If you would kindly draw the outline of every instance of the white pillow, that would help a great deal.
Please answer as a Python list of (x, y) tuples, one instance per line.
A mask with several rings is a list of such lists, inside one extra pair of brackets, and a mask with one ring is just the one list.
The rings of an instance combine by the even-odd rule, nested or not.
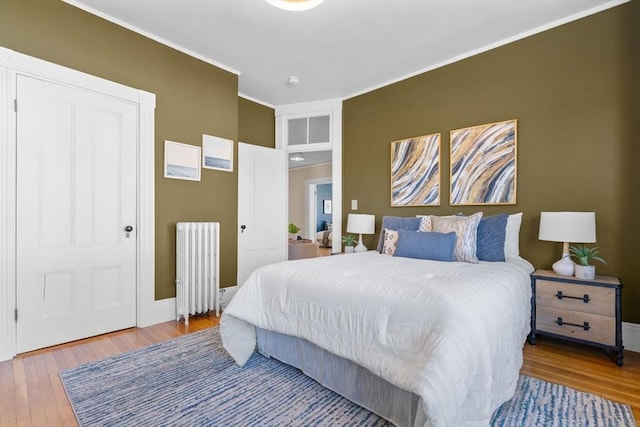
[(507, 221), (505, 239), (505, 259), (510, 259), (519, 258), (519, 233), (521, 225), (522, 217), (522, 212), (518, 213), (510, 214)]

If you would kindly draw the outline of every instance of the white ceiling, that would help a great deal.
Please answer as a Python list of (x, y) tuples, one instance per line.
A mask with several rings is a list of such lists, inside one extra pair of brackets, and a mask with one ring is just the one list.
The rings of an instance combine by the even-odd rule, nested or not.
[[(348, 98), (570, 21), (624, 3), (628, 0), (326, 0), (317, 8), (303, 12), (291, 12), (277, 9), (263, 0), (64, 0), (67, 2), (218, 66), (239, 74), (239, 95), (271, 106), (333, 98)], [(296, 75), (300, 82), (295, 88), (287, 84), (288, 76)]]
[(310, 151), (308, 152), (298, 153), (303, 156), (304, 160), (300, 161), (294, 161), (290, 159), (292, 153), (288, 153), (289, 158), (288, 163), (290, 169), (294, 169), (299, 168), (326, 163), (332, 163), (332, 151)]

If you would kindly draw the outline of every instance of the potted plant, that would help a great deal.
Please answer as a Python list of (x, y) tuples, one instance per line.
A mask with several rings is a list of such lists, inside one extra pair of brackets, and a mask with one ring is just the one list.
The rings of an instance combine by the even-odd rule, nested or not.
[(342, 236), (341, 241), (345, 246), (345, 253), (350, 253), (354, 252), (354, 248), (355, 246), (358, 242), (355, 236), (351, 235), (345, 235), (347, 236)]
[(298, 238), (297, 233), (302, 229), (293, 223), (289, 223), (288, 227), (288, 231), (290, 235), (290, 239), (294, 240)]
[(606, 261), (598, 255), (600, 252), (598, 247), (592, 248), (582, 245), (575, 246), (570, 246), (570, 256), (579, 262), (575, 266), (575, 277), (582, 279), (595, 279), (595, 266), (590, 264), (593, 260), (602, 262), (606, 265)]

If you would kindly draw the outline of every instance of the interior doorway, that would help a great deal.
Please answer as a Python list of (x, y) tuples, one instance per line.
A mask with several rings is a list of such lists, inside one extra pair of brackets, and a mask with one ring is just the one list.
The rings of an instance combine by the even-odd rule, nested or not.
[(305, 216), (307, 223), (305, 224), (306, 228), (310, 232), (304, 237), (309, 239), (316, 240), (320, 245), (320, 247), (331, 248), (332, 245), (330, 233), (333, 227), (333, 213), (332, 208), (333, 200), (332, 181), (330, 176), (305, 181)]
[(302, 238), (314, 241), (321, 241), (325, 227), (331, 227), (333, 219), (333, 197), (332, 178), (333, 168), (331, 160), (331, 151), (322, 151), (318, 152), (304, 152), (306, 164), (289, 160), (289, 178), (288, 182), (289, 204), (289, 222), (300, 228), (298, 234)]

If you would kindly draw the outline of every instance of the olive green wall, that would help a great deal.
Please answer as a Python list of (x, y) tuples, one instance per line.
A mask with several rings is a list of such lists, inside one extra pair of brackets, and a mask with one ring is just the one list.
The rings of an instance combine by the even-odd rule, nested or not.
[(275, 110), (271, 108), (244, 98), (240, 97), (238, 103), (238, 141), (270, 148), (275, 148)]
[[(237, 165), (236, 159), (233, 173), (203, 169), (201, 183), (163, 178), (164, 139), (200, 146), (203, 133), (238, 141), (239, 105), (237, 85), (237, 76), (158, 43), (57, 0), (0, 0), (0, 45), (23, 53), (156, 94), (155, 134), (156, 262), (156, 300), (175, 296), (175, 223), (179, 221), (219, 221), (221, 225), (221, 286), (233, 285), (236, 281)], [(242, 112), (263, 109), (241, 99)], [(250, 131), (251, 138), (260, 134), (264, 119)], [(268, 145), (273, 143), (267, 137), (257, 143)], [(273, 122), (273, 110), (267, 109), (270, 119)], [(268, 132), (273, 133), (273, 123)]]
[[(482, 211), (487, 215), (504, 211), (524, 213), (521, 235), (521, 254), (539, 268), (547, 268), (560, 257), (561, 243), (537, 241), (540, 211), (596, 211), (598, 244), (608, 265), (597, 264), (598, 273), (621, 276), (623, 283), (623, 320), (640, 323), (640, 263), (634, 258), (640, 251), (640, 177), (640, 107), (640, 0), (626, 4), (348, 100), (343, 105), (343, 166), (343, 205), (349, 208), (351, 199), (358, 199), (360, 212), (375, 214), (379, 231), (382, 215), (410, 216), (421, 213), (442, 214)], [(509, 119), (518, 119), (517, 148), (517, 204), (513, 206), (449, 207), (449, 132), (455, 129)], [(441, 202), (440, 207), (390, 208), (390, 141), (433, 133), (442, 133)], [(365, 244), (374, 248), (376, 236), (367, 236)]]

